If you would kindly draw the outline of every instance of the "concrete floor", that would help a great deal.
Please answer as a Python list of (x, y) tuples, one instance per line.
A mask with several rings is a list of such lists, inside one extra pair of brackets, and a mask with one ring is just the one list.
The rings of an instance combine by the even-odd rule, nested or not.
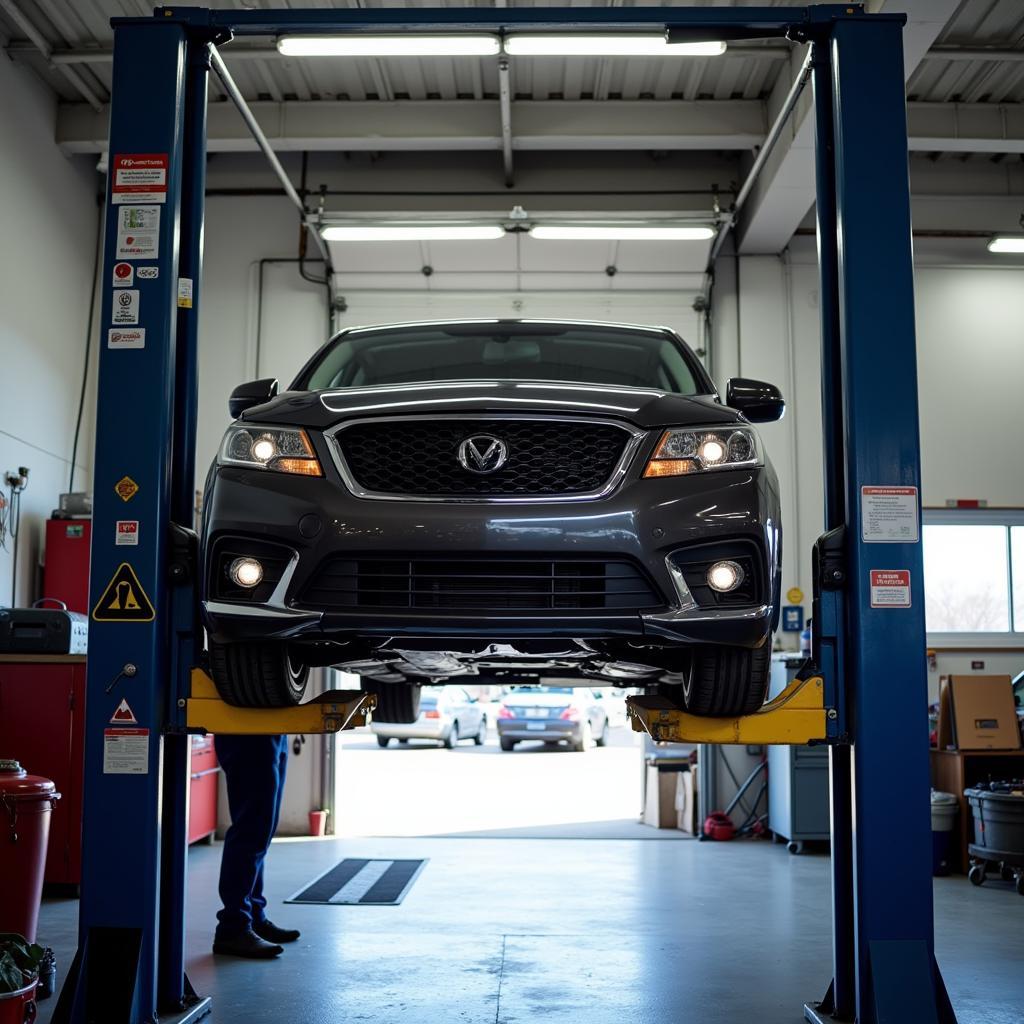
[[(801, 1003), (822, 994), (830, 972), (829, 875), (826, 855), (789, 856), (783, 847), (756, 840), (722, 844), (621, 840), (391, 838), (275, 841), (267, 866), (272, 915), (281, 924), (302, 928), (303, 937), (272, 964), (213, 959), (210, 950), (220, 847), (194, 848), (190, 855), (188, 970), (197, 990), (214, 997), (214, 1022), (334, 1024), (341, 1021), (398, 1024), (522, 1024), (544, 1020), (553, 1024), (675, 1024), (757, 1020), (763, 1024), (801, 1021)], [(1021, 1024), (1024, 1018), (1024, 900), (998, 882), (978, 889), (959, 877), (936, 880), (938, 956), (961, 1024)], [(283, 906), (280, 901), (345, 856), (430, 857), (430, 861), (400, 907)], [(51, 900), (43, 909), (40, 932), (66, 966), (73, 949), (77, 903)], [(43, 1004), (42, 1023), (48, 1023), (53, 1001)]]

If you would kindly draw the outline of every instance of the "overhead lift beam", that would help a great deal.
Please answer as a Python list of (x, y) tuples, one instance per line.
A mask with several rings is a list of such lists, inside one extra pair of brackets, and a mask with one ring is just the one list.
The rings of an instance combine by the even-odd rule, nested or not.
[[(186, 762), (188, 729), (250, 730), (259, 714), (268, 733), (290, 729), (300, 715), (309, 730), (359, 721), (367, 702), (349, 693), (285, 712), (228, 709), (193, 670), (201, 664), (192, 509), (196, 407), (196, 318), (200, 296), (209, 49), (237, 35), (397, 31), (665, 29), (671, 39), (786, 37), (812, 46), (818, 149), (818, 186), (827, 526), (815, 554), (814, 660), (819, 674), (755, 716), (731, 722), (695, 719), (671, 708), (636, 701), (633, 716), (658, 733), (709, 742), (758, 735), (763, 742), (821, 739), (832, 745), (834, 979), (825, 1001), (804, 1007), (807, 1020), (951, 1024), (955, 1020), (934, 957), (927, 749), (922, 560), (915, 530), (875, 543), (866, 519), (864, 487), (919, 488), (919, 452), (901, 16), (869, 16), (851, 4), (796, 8), (419, 8), (239, 10), (157, 8), (152, 18), (116, 19), (103, 281), (112, 283), (114, 264), (128, 259), (137, 270), (139, 325), (113, 326), (114, 291), (107, 283), (102, 304), (91, 588), (94, 611), (89, 654), (79, 950), (53, 1018), (75, 1024), (149, 1024), (161, 1012), (184, 1022), (209, 1011), (184, 974)], [(879, 841), (891, 827), (887, 795), (894, 776), (905, 794), (899, 859)], [(127, 557), (115, 544), (116, 522), (137, 519), (139, 543)], [(128, 701), (138, 722), (126, 732), (111, 719), (122, 698)], [(153, 247), (142, 256), (124, 252), (143, 225)], [(103, 600), (118, 579), (135, 600)], [(900, 584), (895, 599), (879, 590), (878, 572)]]

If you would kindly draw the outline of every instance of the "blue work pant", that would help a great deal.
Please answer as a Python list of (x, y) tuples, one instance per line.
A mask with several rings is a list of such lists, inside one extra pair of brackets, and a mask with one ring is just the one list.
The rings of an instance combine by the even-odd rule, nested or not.
[(278, 824), (285, 781), (288, 755), (287, 736), (225, 736), (215, 736), (216, 754), (225, 775), (231, 821), (224, 843), (218, 892), (224, 907), (218, 914), (217, 936), (226, 937), (243, 932), (266, 919), (266, 900), (263, 894), (264, 861)]

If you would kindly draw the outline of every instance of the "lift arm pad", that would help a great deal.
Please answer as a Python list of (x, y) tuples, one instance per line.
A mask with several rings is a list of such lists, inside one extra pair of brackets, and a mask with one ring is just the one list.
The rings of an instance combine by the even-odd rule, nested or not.
[(827, 740), (827, 713), (824, 703), (823, 678), (816, 676), (805, 680), (794, 679), (781, 694), (752, 715), (733, 718), (702, 717), (689, 714), (662, 696), (631, 696), (627, 698), (627, 708), (634, 731), (647, 733), (657, 742), (674, 742), (720, 744), (778, 744), (795, 745)]
[(191, 676), (191, 696), (187, 699), (186, 721), (188, 732), (204, 732), (227, 735), (323, 734), (352, 729), (368, 724), (371, 712), (376, 706), (376, 695), (361, 691), (328, 691), (303, 704), (285, 708), (240, 708), (225, 703), (219, 696), (212, 680), (203, 669), (193, 669)]

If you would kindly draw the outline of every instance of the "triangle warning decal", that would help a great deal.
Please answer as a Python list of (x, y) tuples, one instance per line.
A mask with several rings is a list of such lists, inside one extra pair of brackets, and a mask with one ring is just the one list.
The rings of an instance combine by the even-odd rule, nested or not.
[(155, 619), (154, 609), (131, 566), (124, 561), (118, 568), (93, 609), (92, 618), (100, 622), (149, 622)]

